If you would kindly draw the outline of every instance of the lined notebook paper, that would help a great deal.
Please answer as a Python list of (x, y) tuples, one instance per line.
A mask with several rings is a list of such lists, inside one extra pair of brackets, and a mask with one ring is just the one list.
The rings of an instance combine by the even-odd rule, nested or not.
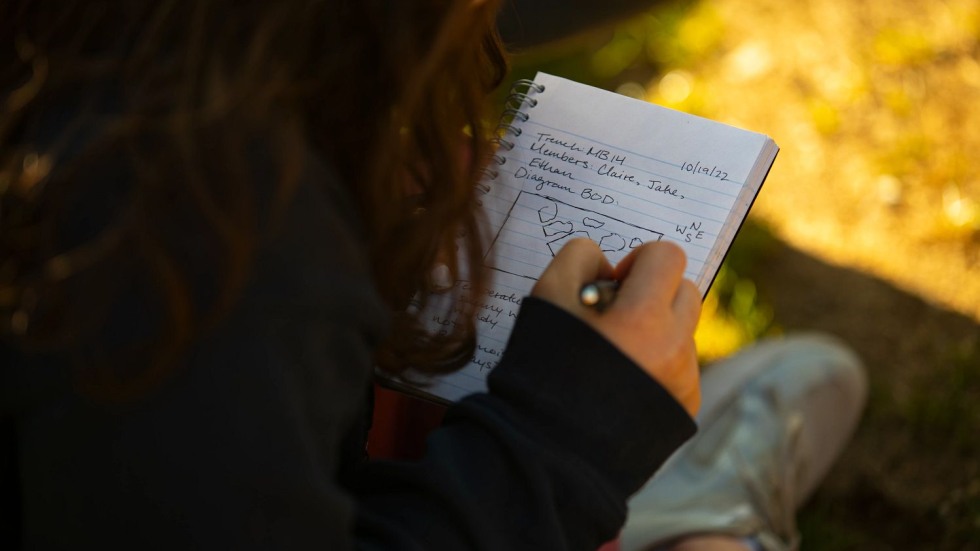
[(500, 149), (484, 182), (487, 192), (482, 200), (493, 237), (484, 259), (492, 274), (491, 288), (479, 313), (477, 351), (467, 368), (436, 380), (422, 391), (440, 400), (454, 401), (468, 394), (486, 389), (485, 378), (500, 360), (523, 297), (528, 295), (538, 276), (567, 241), (581, 236), (597, 242), (613, 265), (641, 243), (669, 239), (682, 247), (688, 258), (686, 277), (695, 282), (704, 297), (779, 151), (775, 143), (766, 136), (539, 72), (533, 81), (519, 83), (507, 101), (507, 118), (501, 125)]

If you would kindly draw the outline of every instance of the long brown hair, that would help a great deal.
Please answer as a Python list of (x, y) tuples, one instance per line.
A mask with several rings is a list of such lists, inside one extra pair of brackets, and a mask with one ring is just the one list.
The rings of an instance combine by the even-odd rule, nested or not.
[[(277, 174), (271, 211), (285, 204), (299, 177), (302, 151), (313, 151), (335, 169), (355, 200), (367, 237), (376, 288), (395, 316), (391, 336), (377, 357), (387, 370), (449, 371), (463, 364), (473, 350), (473, 305), (485, 283), (479, 257), (483, 248), (475, 185), (489, 151), (485, 97), (502, 80), (506, 63), (493, 30), (497, 1), (419, 0), (300, 1), (166, 0), (159, 2), (9, 0), (0, 6), (0, 233), (0, 335), (18, 348), (61, 352), (81, 351), (101, 317), (109, 316), (116, 282), (131, 274), (150, 289), (148, 307), (158, 321), (139, 343), (124, 343), (114, 350), (77, 355), (103, 387), (145, 386), (159, 379), (189, 342), (228, 313), (245, 284), (269, 214), (249, 184), (250, 148), (259, 142)], [(462, 322), (449, 334), (432, 334), (421, 317), (437, 289), (429, 274), (437, 264), (445, 264), (454, 277), (464, 271), (471, 284), (451, 287), (449, 307), (463, 311)], [(106, 193), (108, 217), (92, 235), (74, 235), (63, 226), (73, 199), (90, 192)], [(199, 239), (216, 245), (220, 257), (203, 259), (178, 249), (180, 226), (189, 224)], [(118, 167), (122, 188), (85, 189), (86, 171), (109, 164)], [(137, 377), (106, 366), (143, 357), (152, 359)], [(201, 273), (216, 274), (204, 294), (195, 285)], [(72, 115), (64, 120), (55, 116), (61, 109)]]

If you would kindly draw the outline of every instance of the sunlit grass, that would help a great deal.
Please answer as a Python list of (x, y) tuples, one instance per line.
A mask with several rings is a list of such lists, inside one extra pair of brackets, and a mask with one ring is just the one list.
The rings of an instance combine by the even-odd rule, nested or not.
[(758, 296), (754, 282), (735, 273), (729, 266), (725, 265), (721, 270), (704, 302), (701, 318), (695, 336), (699, 357), (704, 364), (730, 355), (767, 333), (772, 328), (773, 318), (772, 309), (763, 303)]

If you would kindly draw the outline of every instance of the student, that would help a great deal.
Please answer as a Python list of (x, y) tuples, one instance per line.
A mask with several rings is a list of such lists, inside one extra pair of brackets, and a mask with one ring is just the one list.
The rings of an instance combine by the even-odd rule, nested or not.
[[(448, 337), (431, 335), (411, 296), (427, 300), (440, 293), (430, 274), (438, 264), (469, 273), (470, 284), (447, 291), (454, 304), (465, 310), (485, 286), (478, 258), (483, 244), (475, 185), (488, 152), (485, 95), (502, 78), (502, 57), (493, 35), (496, 1), (267, 2), (204, 0), (145, 3), (11, 0), (0, 6), (0, 343), (3, 531), (4, 548), (453, 549), (592, 549), (615, 537), (626, 516), (626, 501), (692, 432), (700, 395), (692, 335), (700, 308), (695, 286), (682, 278), (684, 256), (670, 244), (647, 245), (615, 267), (587, 240), (566, 245), (527, 299), (505, 357), (490, 378), (490, 391), (454, 405), (418, 462), (373, 462), (363, 460), (373, 370), (413, 367), (432, 374), (460, 367), (473, 349), (473, 323), (464, 319)], [(623, 279), (620, 298), (601, 314), (578, 304), (578, 289), (584, 282), (614, 275)]]

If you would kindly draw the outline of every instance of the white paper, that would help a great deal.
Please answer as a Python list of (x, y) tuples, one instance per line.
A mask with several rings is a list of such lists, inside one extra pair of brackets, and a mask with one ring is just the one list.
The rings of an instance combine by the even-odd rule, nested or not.
[(516, 118), (503, 138), (515, 147), (498, 151), (504, 163), (495, 167), (499, 176), (484, 183), (491, 189), (482, 201), (494, 236), (484, 261), (492, 273), (491, 287), (479, 313), (479, 347), (471, 363), (461, 371), (439, 379), (425, 391), (452, 401), (486, 388), (485, 377), (500, 360), (522, 300), (563, 243), (574, 237), (588, 237), (599, 243), (613, 265), (641, 243), (665, 239), (676, 243), (685, 251), (688, 261), (685, 276), (695, 282), (705, 295), (779, 148), (766, 136), (541, 73), (534, 80), (544, 91), (529, 90), (522, 111), (528, 119)]

